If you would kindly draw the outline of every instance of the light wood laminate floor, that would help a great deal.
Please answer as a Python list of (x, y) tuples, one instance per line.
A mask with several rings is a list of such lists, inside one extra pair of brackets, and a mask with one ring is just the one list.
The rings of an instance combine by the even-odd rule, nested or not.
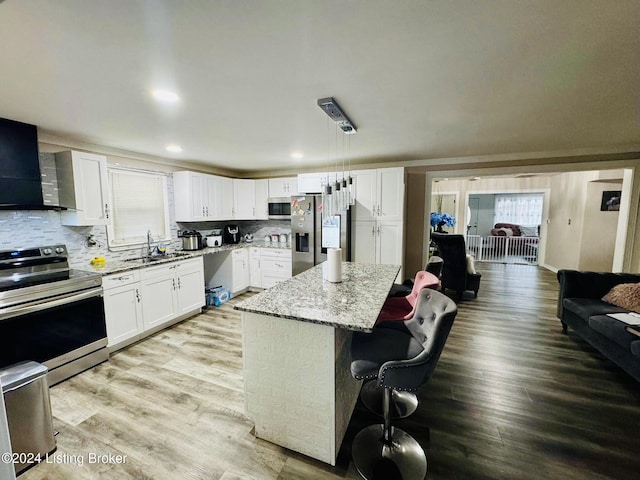
[[(478, 299), (466, 298), (459, 303), (459, 312), (435, 373), (420, 395), (419, 411), (397, 424), (417, 439), (428, 454), (428, 479), (632, 479), (640, 470), (640, 385), (605, 359), (574, 334), (563, 335), (555, 311), (558, 286), (554, 274), (539, 267), (514, 265), (478, 264), (478, 269), (483, 275)], [(23, 474), (19, 480), (133, 479), (290, 480), (359, 478), (350, 461), (350, 442), (359, 429), (378, 420), (358, 404), (335, 468), (255, 438), (251, 422), (244, 418), (240, 314), (232, 309), (234, 300), (217, 309), (212, 309), (113, 355), (109, 361), (50, 389), (55, 430), (60, 431), (55, 459), (65, 463), (42, 463)], [(88, 463), (91, 455), (127, 455), (124, 464)]]

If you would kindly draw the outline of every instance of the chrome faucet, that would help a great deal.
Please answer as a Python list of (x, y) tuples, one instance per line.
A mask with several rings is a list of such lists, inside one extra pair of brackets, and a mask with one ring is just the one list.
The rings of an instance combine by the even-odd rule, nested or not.
[(147, 232), (147, 256), (149, 257), (151, 256), (153, 252), (152, 247), (152, 237), (151, 232), (149, 229)]

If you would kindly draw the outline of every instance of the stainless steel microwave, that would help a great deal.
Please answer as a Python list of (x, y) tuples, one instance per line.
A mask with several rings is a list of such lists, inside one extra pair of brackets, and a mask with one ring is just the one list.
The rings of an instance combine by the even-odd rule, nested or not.
[(268, 198), (268, 219), (284, 219), (289, 220), (291, 216), (291, 197), (277, 197), (273, 198)]

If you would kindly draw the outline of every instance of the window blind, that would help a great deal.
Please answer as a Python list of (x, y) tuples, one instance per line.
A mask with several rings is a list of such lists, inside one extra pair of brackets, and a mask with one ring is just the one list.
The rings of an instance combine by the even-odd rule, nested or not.
[(168, 240), (170, 236), (169, 228), (166, 177), (161, 174), (145, 173), (115, 169), (109, 169), (109, 180), (112, 209), (112, 221), (108, 228), (108, 242), (110, 247), (140, 244), (147, 242), (147, 231), (151, 231), (151, 235), (155, 241), (162, 240)]

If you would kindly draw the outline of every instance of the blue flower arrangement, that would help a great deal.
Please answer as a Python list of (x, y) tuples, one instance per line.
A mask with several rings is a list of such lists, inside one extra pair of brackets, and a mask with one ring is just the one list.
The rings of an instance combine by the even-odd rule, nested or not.
[(443, 226), (453, 227), (456, 223), (456, 219), (451, 214), (447, 213), (431, 212), (430, 217), (430, 225), (436, 228), (436, 232), (437, 231), (441, 232)]

